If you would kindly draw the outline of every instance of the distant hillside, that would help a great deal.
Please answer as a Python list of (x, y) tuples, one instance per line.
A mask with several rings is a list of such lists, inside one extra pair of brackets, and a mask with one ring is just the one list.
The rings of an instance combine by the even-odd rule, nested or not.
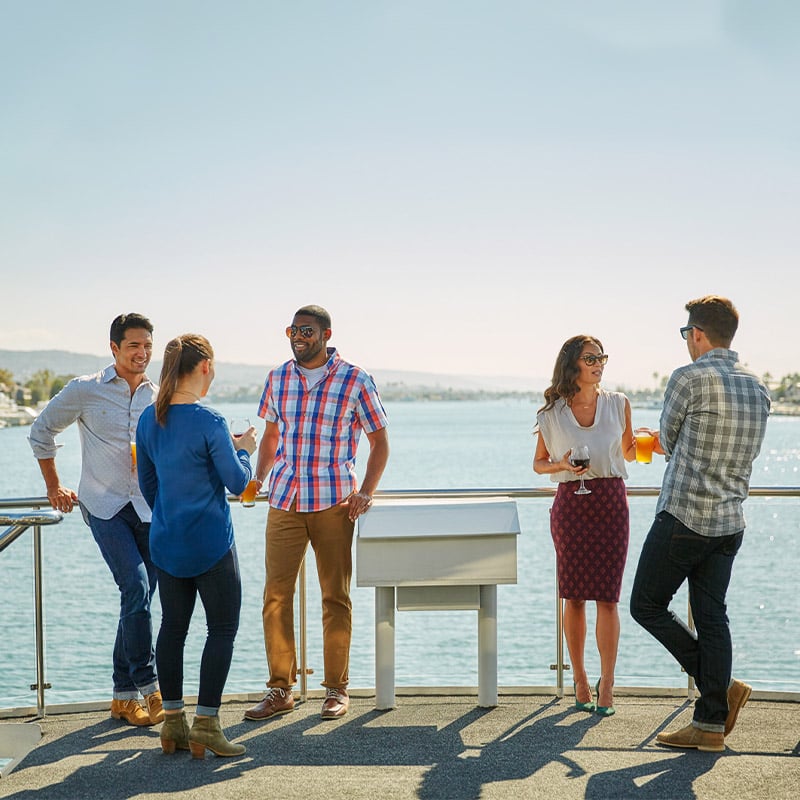
[(110, 363), (112, 355), (103, 356), (80, 354), (59, 350), (22, 351), (0, 349), (0, 368), (10, 371), (18, 382), (23, 383), (35, 373), (42, 370), (47, 370), (60, 375), (75, 375), (91, 373)]
[[(415, 393), (422, 390), (469, 392), (539, 392), (549, 383), (543, 378), (524, 378), (509, 376), (476, 376), (375, 369), (362, 365), (371, 373), (382, 392), (390, 387), (406, 389)], [(57, 375), (81, 375), (97, 371), (111, 362), (111, 354), (104, 356), (81, 354), (60, 350), (22, 351), (0, 349), (0, 368), (10, 371), (18, 382), (23, 383), (39, 370), (49, 370)], [(216, 381), (213, 387), (213, 395), (228, 396), (238, 391), (248, 395), (260, 391), (267, 373), (274, 365), (253, 365), (216, 362)], [(148, 370), (150, 377), (157, 381), (162, 365), (154, 360)]]

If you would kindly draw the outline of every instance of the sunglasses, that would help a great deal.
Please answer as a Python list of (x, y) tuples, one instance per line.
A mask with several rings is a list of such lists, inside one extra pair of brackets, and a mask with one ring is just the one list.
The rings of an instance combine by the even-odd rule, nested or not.
[(580, 355), (579, 360), (583, 360), (587, 366), (592, 366), (598, 363), (604, 366), (607, 362), (609, 357), (608, 354), (602, 354), (598, 355), (590, 354)]
[(294, 325), (286, 327), (286, 337), (292, 338), (300, 334), (303, 338), (308, 339), (312, 338), (314, 334), (314, 327), (307, 325), (298, 326)]
[(688, 325), (680, 328), (680, 333), (683, 339), (687, 341), (689, 331), (695, 328), (700, 331), (704, 331), (704, 329), (697, 325)]

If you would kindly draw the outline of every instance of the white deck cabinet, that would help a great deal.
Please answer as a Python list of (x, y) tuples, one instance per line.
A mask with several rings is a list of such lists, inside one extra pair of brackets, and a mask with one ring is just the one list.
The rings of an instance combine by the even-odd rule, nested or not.
[(472, 501), (450, 500), (413, 501), (387, 500), (376, 503), (369, 512), (359, 518), (356, 546), (356, 586), (375, 586), (376, 705), (379, 710), (395, 707), (395, 610), (472, 610), (478, 611), (479, 706), (490, 707), (497, 706), (497, 585), (517, 583), (517, 540), (519, 525), (516, 503), (506, 498)]

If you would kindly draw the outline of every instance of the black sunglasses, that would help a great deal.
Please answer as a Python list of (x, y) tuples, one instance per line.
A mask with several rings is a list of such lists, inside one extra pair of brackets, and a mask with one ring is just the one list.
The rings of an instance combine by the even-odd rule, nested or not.
[(703, 331), (704, 329), (697, 325), (693, 324), (692, 325), (688, 325), (680, 328), (680, 333), (683, 339), (687, 341), (689, 331), (695, 328), (698, 330)]

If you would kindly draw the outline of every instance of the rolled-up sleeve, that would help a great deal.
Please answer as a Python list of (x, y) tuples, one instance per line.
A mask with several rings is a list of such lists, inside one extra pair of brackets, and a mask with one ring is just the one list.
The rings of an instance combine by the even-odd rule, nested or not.
[(47, 405), (33, 422), (28, 439), (36, 459), (44, 459), (55, 458), (57, 450), (62, 446), (56, 443), (56, 436), (78, 419), (82, 410), (80, 383), (74, 379), (68, 383)]

